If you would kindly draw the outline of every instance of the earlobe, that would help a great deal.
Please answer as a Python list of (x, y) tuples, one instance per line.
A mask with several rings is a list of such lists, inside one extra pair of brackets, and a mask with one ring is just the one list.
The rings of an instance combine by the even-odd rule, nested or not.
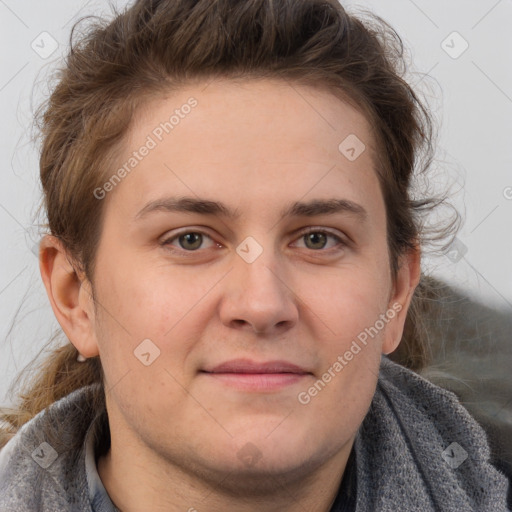
[(419, 282), (421, 275), (421, 252), (418, 244), (415, 249), (403, 254), (399, 259), (399, 267), (388, 307), (396, 311), (396, 314), (387, 326), (382, 346), (382, 353), (389, 354), (396, 350), (401, 340), (409, 307), (415, 290)]
[(93, 357), (99, 355), (94, 326), (94, 305), (89, 283), (86, 279), (79, 277), (76, 270), (70, 262), (68, 254), (60, 240), (53, 235), (47, 235), (41, 240), (39, 262), (40, 272), (54, 313), (62, 329), (69, 340), (84, 357)]

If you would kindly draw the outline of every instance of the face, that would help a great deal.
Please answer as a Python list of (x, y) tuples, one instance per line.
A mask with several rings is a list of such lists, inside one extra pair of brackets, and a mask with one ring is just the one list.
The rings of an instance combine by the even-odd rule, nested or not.
[(154, 100), (141, 110), (117, 157), (116, 178), (96, 193), (105, 203), (105, 215), (94, 278), (97, 306), (91, 318), (92, 339), (87, 356), (98, 352), (103, 366), (111, 427), (167, 462), (207, 474), (233, 472), (250, 475), (300, 472), (348, 451), (373, 397), (382, 352), (392, 352), (401, 336), (408, 291), (392, 279), (386, 237), (385, 207), (374, 164), (375, 143), (365, 116), (324, 90), (274, 81), (218, 82), (191, 86), (164, 99)]

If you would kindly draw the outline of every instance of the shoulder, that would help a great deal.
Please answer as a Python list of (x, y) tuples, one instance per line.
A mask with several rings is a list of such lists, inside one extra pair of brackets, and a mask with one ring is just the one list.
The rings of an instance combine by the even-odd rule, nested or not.
[(389, 500), (389, 504), (400, 503), (403, 508), (430, 510), (488, 510), (505, 511), (508, 481), (490, 462), (490, 452), (485, 432), (460, 403), (455, 394), (433, 384), (414, 372), (393, 362), (383, 355), (375, 394), (356, 441), (358, 465), (358, 477), (370, 482), (366, 505), (371, 509), (386, 510), (380, 501), (377, 507), (375, 500)]
[(91, 411), (88, 403), (95, 389), (95, 386), (87, 386), (71, 393), (40, 413), (22, 427), (0, 452), (0, 510), (16, 510), (20, 512), (51, 510), (68, 511), (90, 511), (85, 471), (83, 448), (83, 440), (92, 420)]

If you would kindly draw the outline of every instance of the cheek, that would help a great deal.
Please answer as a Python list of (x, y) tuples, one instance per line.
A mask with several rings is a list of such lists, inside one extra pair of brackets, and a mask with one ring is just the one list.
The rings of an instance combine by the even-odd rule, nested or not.
[(312, 273), (302, 276), (301, 281), (296, 284), (297, 295), (305, 305), (304, 314), (310, 317), (309, 321), (322, 327), (323, 338), (333, 338), (334, 343), (344, 341), (355, 336), (365, 329), (375, 324), (381, 314), (386, 312), (390, 286), (384, 268), (378, 265), (358, 264), (341, 268), (327, 272), (319, 270), (316, 274)]
[(362, 268), (354, 267), (325, 282), (324, 292), (310, 299), (311, 308), (322, 321), (314, 320), (315, 315), (311, 314), (310, 320), (316, 328), (312, 335), (316, 341), (317, 350), (320, 355), (320, 364), (317, 370), (317, 380), (307, 389), (303, 390), (302, 403), (311, 400), (310, 406), (324, 417), (346, 418), (344, 425), (347, 435), (357, 428), (365, 415), (375, 390), (381, 357), (381, 347), (387, 325), (391, 320), (391, 315), (386, 316), (388, 310), (387, 299), (388, 288), (382, 284), (382, 271), (372, 273), (367, 265)]
[[(184, 328), (190, 329), (190, 322), (185, 321), (207, 291), (204, 286), (184, 286), (176, 279), (162, 280), (162, 274), (138, 272), (126, 274), (122, 271), (124, 267), (120, 266), (99, 278), (97, 314), (95, 328), (99, 349), (107, 389), (115, 387), (117, 392), (128, 398), (125, 407), (129, 409), (131, 403), (129, 399), (149, 394), (158, 394), (171, 387), (179, 394), (179, 386), (173, 386), (172, 375), (182, 383), (184, 362), (194, 343), (192, 332), (184, 332)], [(200, 319), (195, 315), (194, 329), (201, 329)], [(124, 403), (123, 396), (118, 396), (119, 403)], [(171, 402), (178, 397), (168, 396)]]
[[(106, 314), (103, 316), (109, 326), (116, 332), (129, 337), (132, 344), (146, 338), (158, 340), (162, 343), (168, 343), (174, 332), (180, 329), (183, 319), (190, 315), (198, 317), (196, 308), (204, 301), (209, 292), (216, 284), (218, 277), (211, 272), (198, 273), (159, 263), (152, 265), (145, 262), (138, 264), (123, 265), (121, 260), (108, 271), (104, 270), (98, 281), (102, 283), (99, 292), (100, 301)], [(136, 271), (127, 272), (125, 267), (136, 268)]]
[[(334, 272), (326, 279), (319, 276), (308, 278), (310, 286), (315, 282), (322, 293), (310, 294), (309, 299), (303, 300), (309, 306), (304, 312), (310, 318), (305, 322), (314, 327), (311, 336), (315, 341), (320, 364), (317, 370), (318, 380), (301, 395), (302, 403), (311, 400), (311, 408), (318, 408), (318, 413), (324, 416), (348, 418), (345, 424), (346, 429), (356, 428), (366, 413), (374, 392), (378, 376), (382, 347), (385, 331), (394, 316), (388, 313), (388, 304), (389, 284), (384, 268), (380, 264), (367, 264), (357, 265)], [(304, 297), (306, 288), (303, 288)]]

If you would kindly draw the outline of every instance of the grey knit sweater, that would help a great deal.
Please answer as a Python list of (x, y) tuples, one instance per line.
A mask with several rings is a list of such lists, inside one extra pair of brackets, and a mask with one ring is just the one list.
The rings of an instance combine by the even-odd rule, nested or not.
[[(354, 446), (356, 466), (356, 511), (361, 512), (407, 511), (436, 512), (507, 512), (506, 501), (509, 481), (489, 463), (490, 454), (484, 431), (459, 403), (455, 395), (432, 384), (418, 375), (383, 356), (376, 392), (368, 412), (358, 432)], [(47, 511), (64, 512), (99, 512), (115, 510), (98, 478), (94, 465), (88, 433), (93, 419), (89, 402), (92, 387), (84, 387), (50, 406), (52, 421), (66, 422), (78, 414), (83, 427), (72, 433), (73, 439), (61, 439), (61, 447), (71, 442), (82, 446), (82, 450), (53, 449), (46, 445), (41, 423), (50, 415), (41, 413), (24, 426), (0, 453), (0, 511), (19, 512)], [(98, 499), (99, 488), (105, 500)], [(339, 511), (336, 505), (331, 512)]]

